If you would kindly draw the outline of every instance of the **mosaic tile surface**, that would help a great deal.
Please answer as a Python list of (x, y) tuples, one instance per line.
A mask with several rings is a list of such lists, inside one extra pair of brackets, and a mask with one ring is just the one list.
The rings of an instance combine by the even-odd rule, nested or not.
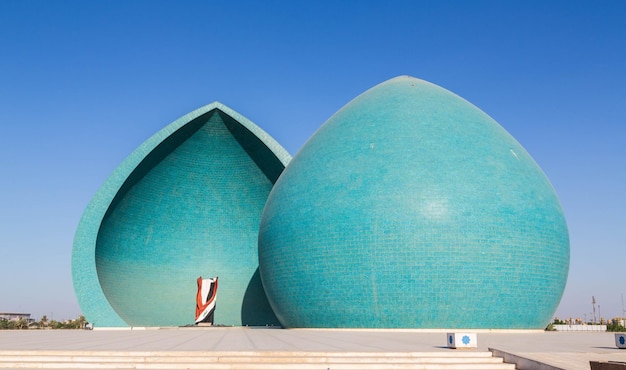
[(86, 210), (77, 231), (73, 254), (73, 274), (76, 293), (85, 317), (97, 326), (174, 326), (192, 324), (195, 318), (196, 277), (220, 277), (215, 318), (215, 324), (236, 325), (254, 325), (279, 324), (267, 302), (258, 272), (257, 237), (261, 213), (270, 190), (290, 157), (275, 141), (251, 122), (220, 103), (214, 103), (197, 110), (172, 123), (143, 144), (120, 165), (98, 192)]
[(282, 324), (288, 327), (410, 328), (543, 328), (554, 313), (564, 291), (569, 265), (569, 239), (564, 215), (554, 190), (545, 175), (524, 148), (496, 122), (469, 102), (442, 88), (424, 81), (404, 76), (387, 81), (363, 93), (341, 109), (322, 126), (290, 162), (271, 192), (261, 220), (259, 239), (260, 272), (271, 305)]

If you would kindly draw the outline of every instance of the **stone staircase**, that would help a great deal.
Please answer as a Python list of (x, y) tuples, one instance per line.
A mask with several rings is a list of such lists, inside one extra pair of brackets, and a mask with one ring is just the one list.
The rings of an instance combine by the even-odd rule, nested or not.
[(9, 351), (0, 350), (0, 369), (148, 369), (152, 370), (191, 369), (290, 370), (342, 370), (431, 369), (496, 370), (515, 369), (515, 365), (504, 363), (502, 358), (492, 356), (491, 352), (464, 350), (456, 350), (432, 352), (311, 352), (277, 351), (221, 351), (217, 352), (199, 351), (49, 351), (43, 350)]

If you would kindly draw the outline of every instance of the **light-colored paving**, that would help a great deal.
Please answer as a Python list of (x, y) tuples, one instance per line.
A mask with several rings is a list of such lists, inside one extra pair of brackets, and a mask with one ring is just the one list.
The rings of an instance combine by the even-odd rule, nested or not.
[[(242, 328), (193, 328), (169, 328), (136, 330), (48, 330), (0, 331), (0, 351), (16, 350), (83, 351), (295, 351), (354, 352), (422, 352), (455, 351), (447, 348), (445, 332), (427, 332), (411, 330), (345, 330)], [(562, 369), (575, 370), (590, 369), (589, 360), (626, 362), (626, 351), (615, 348), (614, 333), (580, 332), (527, 332), (493, 331), (478, 333), (478, 351), (485, 351), (492, 348)]]

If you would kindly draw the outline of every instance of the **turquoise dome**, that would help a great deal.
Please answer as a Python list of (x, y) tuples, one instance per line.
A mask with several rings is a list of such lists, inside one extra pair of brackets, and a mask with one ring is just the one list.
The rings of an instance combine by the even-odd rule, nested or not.
[(554, 190), (545, 175), (524, 148), (496, 122), (472, 104), (445, 89), (419, 79), (405, 76), (389, 80), (361, 94), (332, 116), (309, 140), (288, 165), (272, 189), (262, 215), (258, 240), (260, 273), (269, 301), (277, 317), (285, 327), (356, 328), (499, 328), (542, 329), (549, 322), (561, 298), (567, 278), (569, 262), (569, 237), (564, 215)]
[(72, 262), (74, 286), (83, 314), (98, 327), (117, 326), (178, 326), (195, 322), (196, 280), (198, 276), (219, 277), (215, 323), (229, 325), (279, 325), (265, 297), (258, 270), (257, 237), (262, 210), (272, 186), (290, 159), (289, 154), (265, 132), (230, 108), (216, 102), (191, 112), (172, 123), (150, 138), (125, 159), (101, 187), (84, 212), (75, 236)]

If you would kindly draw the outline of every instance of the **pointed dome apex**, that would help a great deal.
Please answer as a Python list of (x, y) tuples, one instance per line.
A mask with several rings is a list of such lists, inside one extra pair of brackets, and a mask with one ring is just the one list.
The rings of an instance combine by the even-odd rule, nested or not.
[[(453, 107), (460, 107), (484, 114), (479, 109), (456, 94), (442, 87), (428, 81), (406, 75), (401, 75), (385, 81), (367, 90), (346, 104), (337, 114), (349, 108), (354, 104), (365, 104), (386, 110), (390, 117), (401, 116), (405, 117), (412, 116), (411, 120), (426, 118), (424, 114), (435, 112), (449, 111)], [(369, 111), (365, 108), (358, 111)]]
[(408, 83), (414, 85), (421, 84), (425, 84), (438, 86), (434, 84), (425, 80), (420, 79), (412, 76), (406, 75), (400, 75), (395, 77), (394, 77), (383, 82), (373, 87), (375, 88), (378, 86), (391, 83)]

